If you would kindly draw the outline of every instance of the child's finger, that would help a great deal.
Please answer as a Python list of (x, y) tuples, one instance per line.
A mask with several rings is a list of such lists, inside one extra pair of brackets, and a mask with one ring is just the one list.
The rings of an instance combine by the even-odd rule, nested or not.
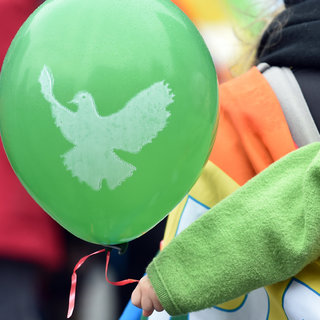
[(143, 310), (143, 315), (147, 317), (151, 315), (153, 313), (154, 309), (153, 303), (149, 296), (143, 295), (141, 299), (141, 307)]
[(155, 310), (159, 312), (163, 311), (164, 309), (163, 307), (157, 298), (154, 300), (153, 301), (153, 305)]
[(146, 317), (150, 317), (152, 315), (153, 311), (151, 312), (144, 310), (143, 311), (143, 316)]
[(137, 286), (132, 293), (131, 298), (132, 304), (139, 308), (142, 308), (141, 303), (141, 290), (139, 284)]

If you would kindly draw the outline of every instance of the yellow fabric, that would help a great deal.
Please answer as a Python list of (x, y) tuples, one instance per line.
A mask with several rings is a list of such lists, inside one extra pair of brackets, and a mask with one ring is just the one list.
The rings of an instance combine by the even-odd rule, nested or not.
[[(209, 207), (213, 206), (228, 195), (234, 191), (238, 188), (238, 184), (236, 183), (221, 170), (216, 166), (212, 162), (208, 161), (202, 173), (201, 177), (190, 191), (189, 195), (185, 197), (173, 211), (169, 215), (164, 237), (163, 242), (163, 246), (166, 246), (175, 236), (179, 221), (187, 200), (187, 197), (190, 195), (202, 203)], [(212, 190), (212, 186), (216, 186), (215, 185), (220, 187)]]

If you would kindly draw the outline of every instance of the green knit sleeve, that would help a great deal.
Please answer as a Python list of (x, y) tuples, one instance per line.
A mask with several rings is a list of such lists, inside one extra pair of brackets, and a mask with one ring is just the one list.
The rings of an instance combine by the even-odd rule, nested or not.
[(260, 287), (284, 280), (296, 274), (305, 266), (320, 256), (320, 143), (313, 143), (291, 153), (272, 165), (218, 204), (180, 234), (159, 254), (147, 268), (147, 273), (164, 308), (172, 315), (182, 314), (210, 307), (233, 299)]

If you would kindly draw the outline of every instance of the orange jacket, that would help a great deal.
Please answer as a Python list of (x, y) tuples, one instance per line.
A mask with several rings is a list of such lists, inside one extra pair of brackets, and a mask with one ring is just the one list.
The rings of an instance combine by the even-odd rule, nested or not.
[(243, 75), (221, 85), (220, 90), (220, 120), (215, 143), (209, 159), (219, 167), (240, 185), (242, 185), (255, 175), (286, 154), (296, 149), (296, 146), (293, 140), (288, 126), (280, 105), (275, 94), (267, 81), (257, 68), (254, 67)]

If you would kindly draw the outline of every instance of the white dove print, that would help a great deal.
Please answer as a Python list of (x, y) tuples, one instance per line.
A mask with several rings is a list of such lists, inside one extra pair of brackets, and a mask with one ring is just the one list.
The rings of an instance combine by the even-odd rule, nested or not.
[(52, 116), (65, 139), (75, 146), (62, 156), (66, 168), (82, 182), (84, 182), (97, 191), (102, 188), (102, 181), (105, 179), (110, 189), (115, 189), (128, 178), (133, 175), (136, 167), (120, 158), (113, 150), (118, 149), (133, 153), (141, 151), (142, 147), (151, 142), (167, 125), (167, 119), (171, 115), (167, 108), (173, 102), (174, 95), (168, 85), (163, 81), (158, 82), (143, 90), (126, 103), (124, 107), (117, 112), (105, 117), (100, 116), (97, 111), (94, 99), (90, 93), (83, 91), (76, 94), (71, 102), (77, 105), (78, 109), (74, 112), (59, 103), (53, 93), (54, 78), (49, 68), (45, 64), (39, 77), (42, 95), (51, 105)]

